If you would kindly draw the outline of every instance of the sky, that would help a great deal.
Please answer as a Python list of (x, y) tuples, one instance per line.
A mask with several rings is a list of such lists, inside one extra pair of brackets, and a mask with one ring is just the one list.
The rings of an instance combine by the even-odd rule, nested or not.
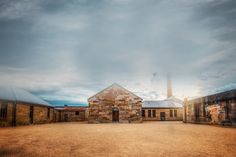
[(55, 101), (61, 101), (86, 102), (88, 98), (113, 83), (117, 83), (145, 99), (156, 99), (160, 100), (166, 98), (166, 76), (168, 72), (171, 76), (173, 91), (173, 95), (180, 99), (197, 97), (236, 88), (236, 11), (236, 0), (230, 0), (56, 0), (0, 0), (0, 84), (14, 86), (26, 89), (46, 100)]

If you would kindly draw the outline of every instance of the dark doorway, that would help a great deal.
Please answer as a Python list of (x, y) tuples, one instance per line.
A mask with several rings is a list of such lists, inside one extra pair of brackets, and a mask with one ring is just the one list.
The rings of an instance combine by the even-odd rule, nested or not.
[(165, 112), (160, 112), (160, 119), (161, 121), (165, 121)]
[(68, 114), (64, 114), (64, 121), (67, 122), (68, 122)]
[(34, 111), (34, 107), (32, 106), (30, 106), (30, 110), (29, 114), (30, 124), (33, 124), (33, 119)]
[(195, 120), (198, 121), (200, 120), (200, 105), (202, 104), (194, 104), (194, 110)]
[(113, 108), (112, 111), (112, 121), (115, 122), (119, 122), (119, 109), (117, 108)]

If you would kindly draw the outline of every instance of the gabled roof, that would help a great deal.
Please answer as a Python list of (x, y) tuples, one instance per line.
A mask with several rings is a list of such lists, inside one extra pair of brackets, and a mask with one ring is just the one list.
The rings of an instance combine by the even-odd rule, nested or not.
[(179, 108), (183, 107), (183, 103), (175, 102), (177, 101), (167, 100), (145, 100), (147, 101), (143, 101), (142, 107), (145, 108)]
[(96, 94), (88, 98), (88, 101), (92, 98), (97, 96), (98, 95), (111, 88), (117, 88), (115, 87), (120, 88), (128, 92), (133, 95), (133, 96), (138, 98), (142, 100), (142, 98), (136, 95), (130, 91), (120, 85), (116, 83), (113, 83), (113, 84), (102, 90)]
[(52, 107), (52, 105), (43, 100), (39, 98), (27, 91), (19, 88), (13, 87), (8, 87), (0, 86), (0, 100), (13, 101), (18, 102), (22, 102), (32, 104), (36, 104), (45, 106), (49, 106)]

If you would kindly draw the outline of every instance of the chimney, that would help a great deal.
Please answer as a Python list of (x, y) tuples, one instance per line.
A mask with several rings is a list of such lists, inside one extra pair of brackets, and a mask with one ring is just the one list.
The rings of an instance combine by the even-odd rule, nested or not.
[(172, 87), (171, 78), (170, 74), (167, 74), (167, 98), (171, 97), (172, 95)]

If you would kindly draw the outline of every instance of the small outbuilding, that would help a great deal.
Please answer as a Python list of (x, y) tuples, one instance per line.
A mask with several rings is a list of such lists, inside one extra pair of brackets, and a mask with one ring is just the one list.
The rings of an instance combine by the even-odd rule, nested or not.
[(182, 121), (183, 119), (183, 102), (180, 100), (172, 96), (164, 100), (146, 100), (143, 102), (142, 109), (142, 116), (143, 120), (163, 121)]
[(142, 98), (139, 97), (133, 93), (129, 91), (123, 87), (115, 83), (98, 93), (88, 99), (89, 107), (89, 111), (88, 122), (91, 123), (115, 122), (125, 122), (129, 123), (134, 122), (142, 122), (141, 110), (142, 106)]

